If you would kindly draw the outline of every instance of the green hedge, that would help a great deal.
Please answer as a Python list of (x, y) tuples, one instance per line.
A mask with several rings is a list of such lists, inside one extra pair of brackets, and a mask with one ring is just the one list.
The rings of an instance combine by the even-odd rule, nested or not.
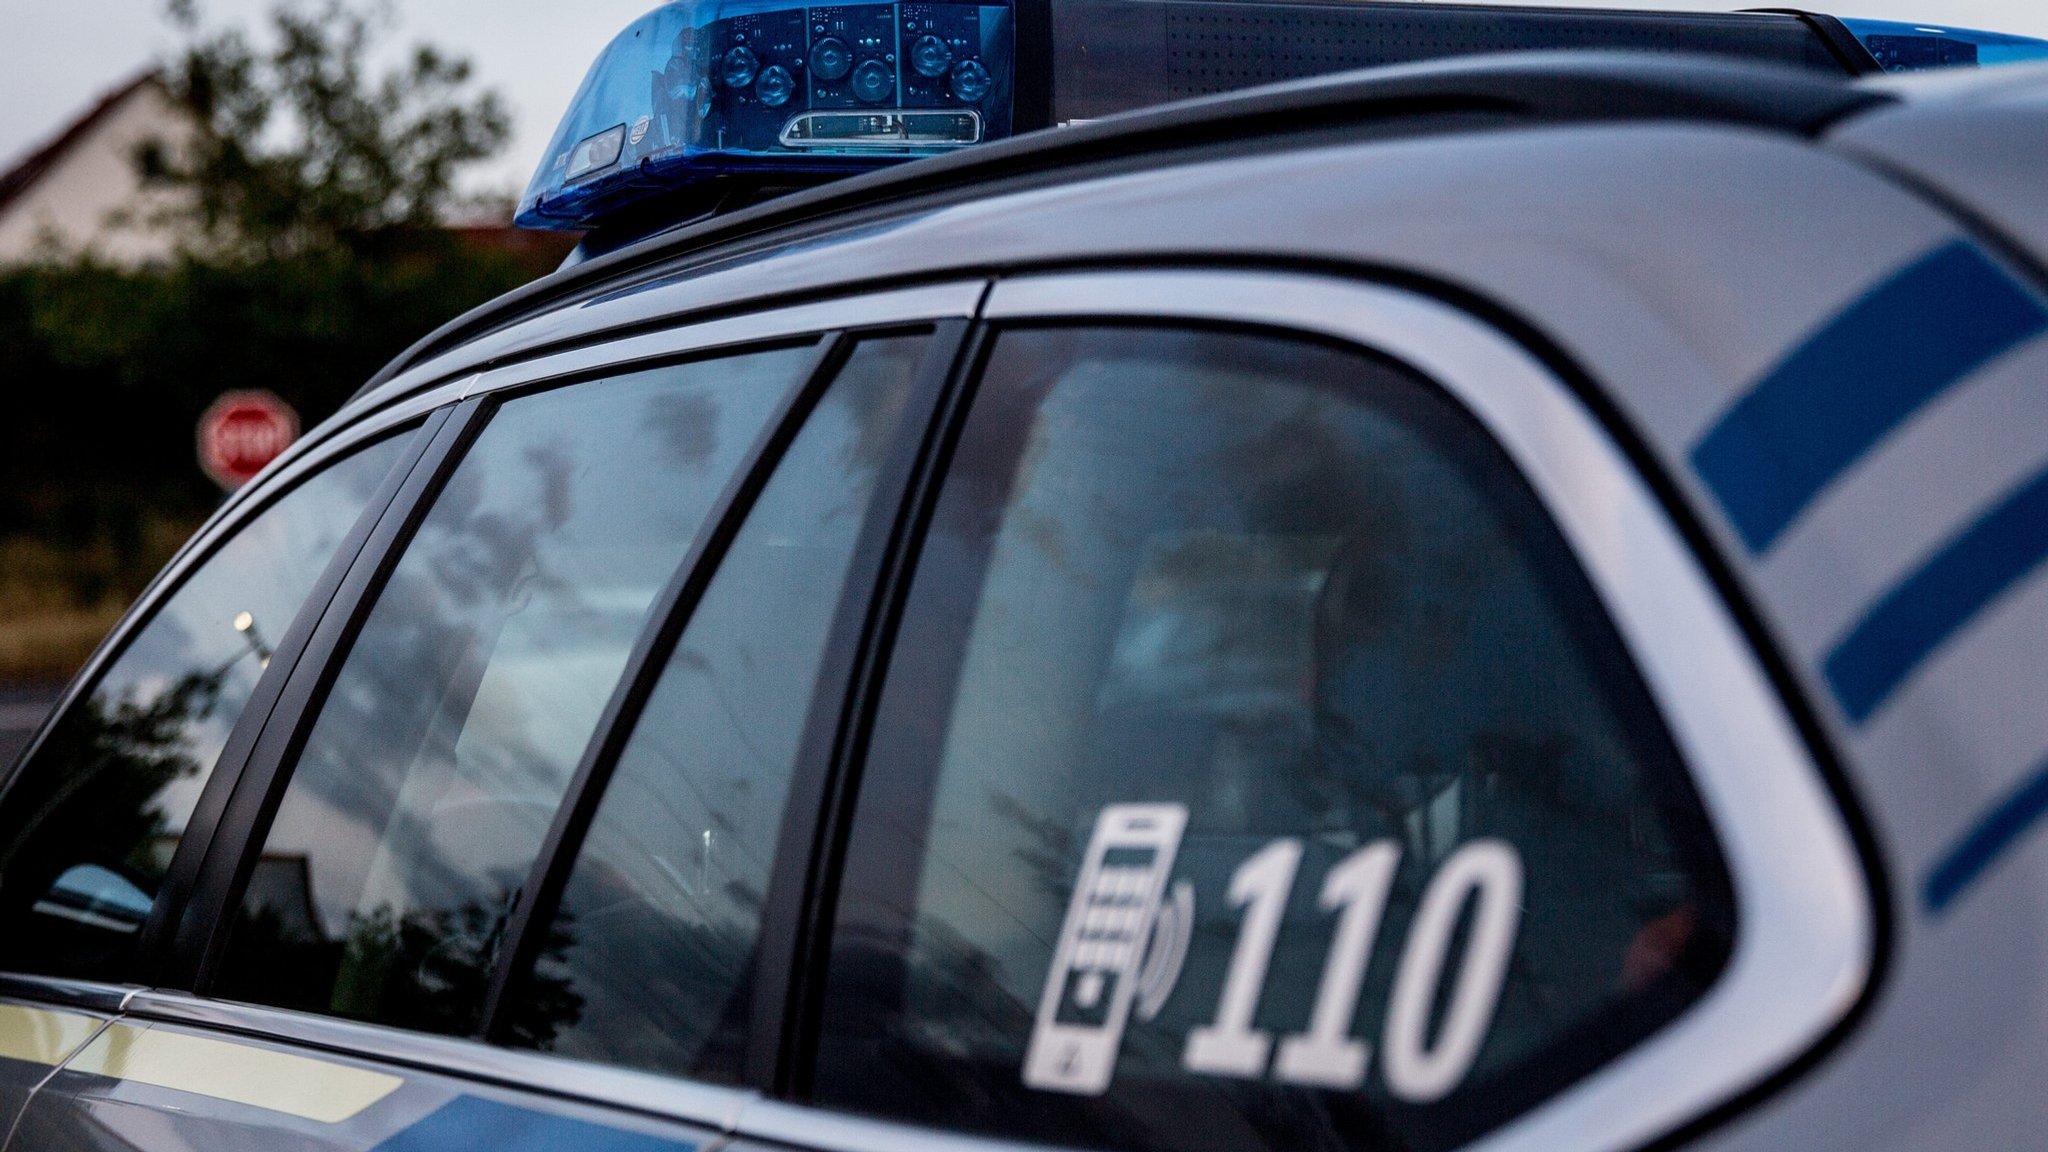
[[(329, 415), (387, 360), (442, 322), (549, 269), (561, 253), (547, 250), (516, 254), (439, 232), (387, 238), (352, 252), (322, 251), (284, 261), (228, 265), (193, 262), (138, 272), (94, 265), (39, 266), (0, 271), (0, 393), (6, 397), (0, 427), (0, 568), (0, 618), (0, 642), (11, 623), (33, 612), (45, 628), (53, 603), (105, 614), (107, 604), (132, 598), (180, 537), (218, 502), (221, 493), (199, 472), (194, 453), (196, 418), (217, 395), (230, 389), (267, 388), (297, 407), (307, 428)], [(0, 679), (50, 669), (9, 669), (0, 643)], [(5, 559), (38, 556), (34, 571)]]

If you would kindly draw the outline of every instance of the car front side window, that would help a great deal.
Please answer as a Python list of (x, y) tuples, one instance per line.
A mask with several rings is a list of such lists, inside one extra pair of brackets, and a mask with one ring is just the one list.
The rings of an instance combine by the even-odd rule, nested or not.
[(132, 979), (133, 946), (216, 760), (283, 634), (321, 573), (401, 455), (403, 436), (378, 441), (323, 467), (250, 518), (165, 597), (86, 693), (57, 720), (30, 760), (21, 766), (0, 807), (0, 969), (88, 979)]

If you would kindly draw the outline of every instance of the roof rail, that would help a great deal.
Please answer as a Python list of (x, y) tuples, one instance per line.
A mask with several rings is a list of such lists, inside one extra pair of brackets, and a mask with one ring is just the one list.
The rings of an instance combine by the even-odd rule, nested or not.
[(590, 234), (562, 269), (453, 320), (404, 351), (350, 399), (362, 397), (413, 364), (535, 311), (573, 298), (600, 280), (789, 226), (893, 205), (958, 189), (1148, 153), (1347, 126), (1403, 125), (1426, 131), (1430, 118), (1451, 116), (1447, 130), (1472, 130), (1474, 114), (1509, 123), (1697, 121), (1737, 124), (1813, 138), (1842, 119), (1897, 99), (1882, 91), (1804, 71), (1715, 58), (1606, 52), (1500, 54), (1364, 70), (1194, 99), (1017, 137), (800, 191), (732, 212), (637, 235)]

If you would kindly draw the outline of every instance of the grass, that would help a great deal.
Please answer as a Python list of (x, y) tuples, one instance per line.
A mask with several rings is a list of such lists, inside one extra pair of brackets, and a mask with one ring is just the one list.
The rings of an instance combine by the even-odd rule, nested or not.
[(123, 550), (103, 541), (83, 546), (66, 546), (24, 535), (0, 537), (0, 684), (64, 681), (70, 678), (153, 576), (197, 526), (195, 522), (155, 518), (147, 523), (136, 546)]

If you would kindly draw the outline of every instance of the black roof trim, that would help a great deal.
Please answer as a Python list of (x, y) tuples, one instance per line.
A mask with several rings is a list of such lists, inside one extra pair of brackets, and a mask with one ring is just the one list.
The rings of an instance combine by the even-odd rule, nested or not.
[(1537, 123), (1684, 120), (1736, 124), (1813, 138), (1844, 118), (1895, 100), (1891, 95), (1805, 71), (1713, 58), (1607, 52), (1501, 54), (1365, 70), (1196, 99), (1024, 135), (839, 181), (661, 232), (567, 267), (458, 317), (403, 352), (355, 395), (359, 398), (416, 363), (625, 272), (796, 224), (1033, 173), (1160, 151), (1322, 128), (1462, 113), (1494, 114)]
[(1851, 76), (1882, 75), (1883, 68), (1860, 40), (1835, 16), (1797, 8), (1781, 7), (1742, 9), (1748, 13), (1783, 15), (1797, 17), (1811, 29)]

